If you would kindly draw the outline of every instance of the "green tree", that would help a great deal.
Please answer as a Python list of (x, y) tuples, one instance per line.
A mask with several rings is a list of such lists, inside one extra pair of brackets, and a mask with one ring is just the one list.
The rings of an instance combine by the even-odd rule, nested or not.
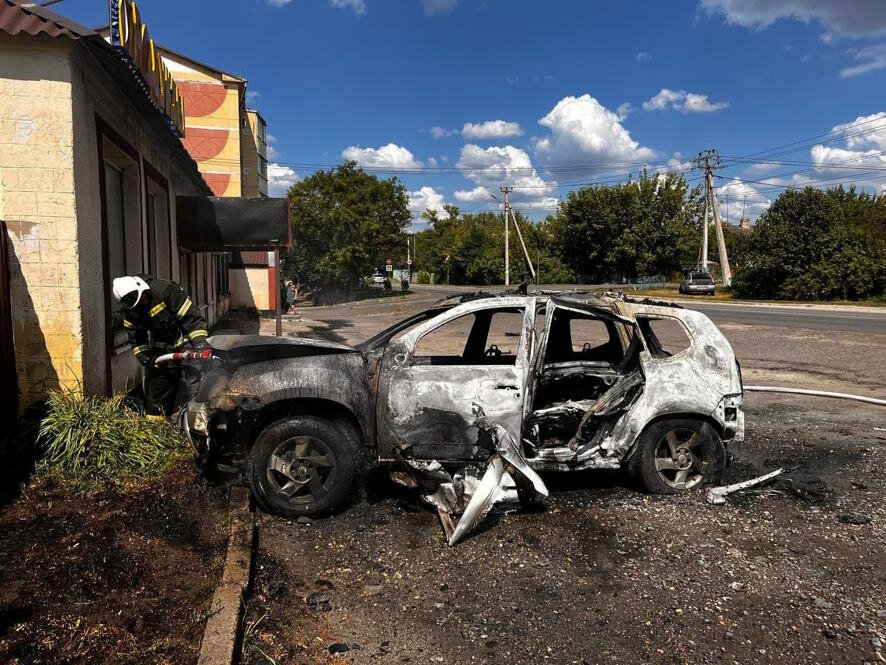
[(286, 253), (282, 262), (282, 272), (288, 278), (296, 277), (303, 283), (352, 289), (358, 284), (361, 278), (383, 263), (386, 256), (400, 246), (403, 232), (411, 218), (406, 189), (396, 178), (382, 180), (365, 172), (353, 162), (346, 162), (334, 169), (317, 172), (292, 186), (288, 193), (291, 204), (292, 246)]
[[(428, 227), (417, 235), (416, 267), (434, 273), (438, 282), (445, 282), (448, 273), (451, 283), (481, 285), (502, 284), (504, 272), (504, 223), (502, 214), (489, 211), (464, 215), (454, 206), (446, 206), (449, 217), (442, 217), (433, 211), (426, 211), (422, 216), (429, 222)], [(540, 262), (542, 279), (548, 282), (571, 282), (574, 276), (562, 263), (556, 251), (557, 238), (550, 232), (548, 222), (533, 223), (518, 211), (516, 215), (534, 267)], [(532, 278), (517, 234), (511, 225), (509, 240), (511, 281), (515, 284)]]
[(685, 179), (681, 174), (651, 175), (643, 171), (638, 179), (615, 185), (592, 185), (570, 193), (551, 222), (553, 232), (558, 236), (560, 255), (565, 265), (585, 281), (600, 281), (654, 274), (670, 275), (697, 261), (703, 201), (698, 187), (690, 191)]
[(886, 287), (886, 234), (882, 228), (886, 216), (886, 199), (837, 188), (826, 192), (808, 187), (801, 191), (785, 191), (758, 220), (750, 242), (744, 264), (734, 283), (735, 292), (743, 297), (816, 300), (821, 299), (858, 299), (884, 295)]

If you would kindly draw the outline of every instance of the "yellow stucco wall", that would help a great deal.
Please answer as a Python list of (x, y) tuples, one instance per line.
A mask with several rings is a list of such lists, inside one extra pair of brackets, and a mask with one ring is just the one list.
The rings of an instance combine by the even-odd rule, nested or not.
[(221, 152), (212, 158), (203, 160), (195, 158), (202, 174), (225, 174), (230, 176), (228, 187), (219, 195), (233, 197), (245, 196), (242, 172), (241, 135), (241, 111), (245, 109), (243, 97), (245, 93), (245, 82), (241, 79), (234, 79), (224, 74), (199, 67), (171, 53), (164, 53), (163, 59), (174, 79), (178, 82), (210, 83), (226, 87), (226, 96), (220, 107), (210, 114), (199, 116), (188, 115), (188, 107), (185, 103), (185, 113), (186, 135), (188, 128), (222, 129), (228, 131), (228, 140)]
[(7, 223), (10, 239), (10, 268), (13, 323), (21, 405), (26, 406), (52, 388), (80, 386), (83, 374), (79, 260), (73, 170), (73, 137), (70, 58), (67, 51), (45, 35), (24, 41), (0, 33), (0, 215)]
[(231, 307), (255, 308), (261, 310), (266, 310), (270, 309), (268, 267), (247, 267), (245, 268), (229, 268), (229, 280), (231, 295)]

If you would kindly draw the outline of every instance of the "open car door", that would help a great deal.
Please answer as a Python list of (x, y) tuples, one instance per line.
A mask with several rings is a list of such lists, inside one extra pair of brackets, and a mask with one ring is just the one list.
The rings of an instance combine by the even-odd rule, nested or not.
[(490, 458), (493, 444), (477, 424), (477, 405), (489, 421), (501, 426), (516, 442), (520, 442), (525, 389), (534, 337), (535, 298), (503, 297), (493, 302), (465, 303), (415, 328), (388, 345), (381, 362), (378, 387), (377, 418), (379, 453), (382, 459), (404, 458), (446, 461), (480, 461)]

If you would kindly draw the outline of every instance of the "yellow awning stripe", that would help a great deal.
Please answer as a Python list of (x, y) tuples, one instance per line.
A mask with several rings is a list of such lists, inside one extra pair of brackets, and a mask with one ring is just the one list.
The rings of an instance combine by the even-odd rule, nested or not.
[(189, 335), (189, 340), (193, 340), (197, 338), (204, 337), (208, 336), (208, 331), (203, 329), (193, 330)]
[(150, 311), (151, 318), (152, 317), (156, 316), (164, 310), (166, 306), (165, 302), (161, 302), (161, 303), (152, 308)]
[(181, 319), (189, 310), (192, 306), (192, 302), (190, 298), (186, 298), (185, 302), (177, 312), (177, 317)]

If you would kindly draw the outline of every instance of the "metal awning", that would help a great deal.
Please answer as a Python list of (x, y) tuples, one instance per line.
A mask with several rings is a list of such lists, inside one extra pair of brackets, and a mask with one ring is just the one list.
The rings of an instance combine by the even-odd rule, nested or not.
[(176, 222), (179, 248), (191, 251), (270, 250), (277, 246), (289, 246), (291, 242), (291, 233), (289, 209), (289, 200), (285, 198), (245, 198), (192, 196), (188, 197), (176, 197)]

